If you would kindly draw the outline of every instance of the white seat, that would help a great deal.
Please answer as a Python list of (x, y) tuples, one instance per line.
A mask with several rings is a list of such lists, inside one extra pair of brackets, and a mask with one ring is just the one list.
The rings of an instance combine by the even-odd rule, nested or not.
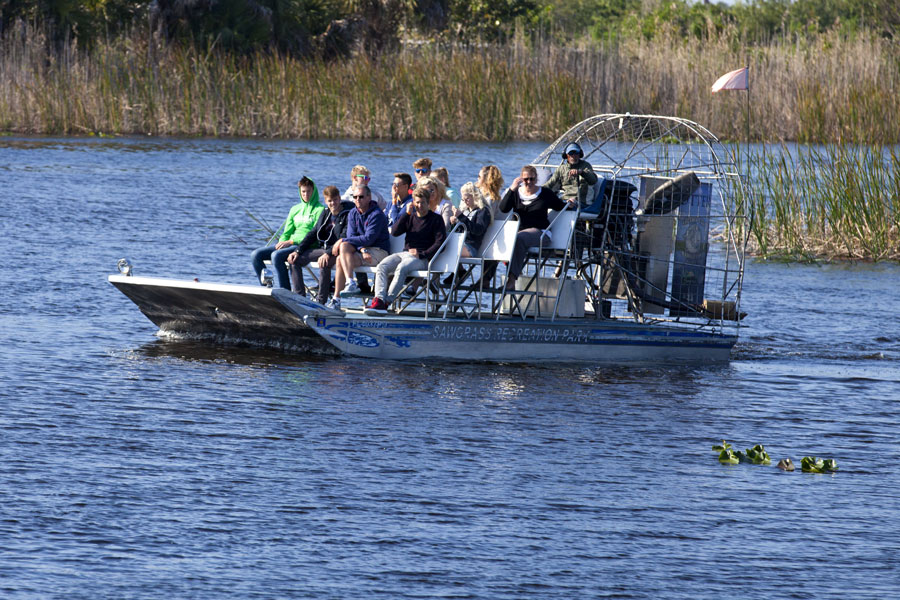
[[(474, 295), (475, 300), (472, 312), (477, 312), (480, 319), (482, 306), (483, 282), (483, 277), (469, 286), (460, 286), (466, 279), (474, 276), (476, 266), (480, 266), (482, 275), (485, 267), (485, 261), (507, 262), (511, 259), (519, 227), (518, 215), (512, 212), (508, 212), (503, 219), (496, 219), (487, 229), (476, 257), (461, 258), (459, 263), (465, 267), (464, 274), (453, 284), (454, 306), (461, 307), (465, 312), (466, 302), (469, 297)], [(466, 292), (461, 298), (456, 298), (458, 290)]]
[(578, 211), (572, 210), (565, 210), (561, 211), (549, 211), (548, 218), (550, 222), (549, 228), (542, 233), (539, 247), (532, 247), (528, 249), (528, 253), (534, 255), (545, 255), (550, 254), (554, 251), (567, 253), (569, 251), (571, 239), (574, 231), (576, 221), (578, 217)]
[[(432, 298), (432, 289), (441, 290), (437, 285), (432, 286), (432, 280), (446, 274), (455, 274), (460, 262), (461, 253), (465, 243), (465, 227), (458, 223), (451, 231), (428, 264), (427, 269), (409, 272), (408, 277), (415, 278), (424, 278), (427, 282), (418, 289), (416, 294), (402, 305), (398, 312), (401, 312), (420, 296), (425, 293), (425, 301), (426, 319), (428, 316), (430, 307), (434, 302), (442, 300), (446, 302), (447, 298)], [(446, 316), (449, 305), (445, 303), (444, 316)], [(407, 289), (407, 285), (402, 289)]]
[[(390, 249), (389, 254), (395, 254), (403, 251), (405, 243), (405, 234), (401, 234), (400, 236), (390, 236)], [(377, 265), (362, 265), (354, 269), (354, 273), (376, 274)]]
[[(572, 244), (576, 222), (579, 216), (579, 210), (565, 210), (561, 211), (549, 211), (548, 216), (550, 223), (548, 229), (541, 233), (539, 246), (528, 248), (527, 255), (534, 260), (534, 273), (523, 289), (528, 290), (538, 290), (537, 281), (543, 269), (551, 259), (557, 259), (560, 274), (552, 318), (555, 318), (559, 299), (569, 262), (572, 258)], [(524, 317), (534, 300), (536, 292), (532, 292), (532, 297), (523, 312), (520, 306), (520, 313)], [(540, 316), (540, 302), (536, 302), (537, 316)], [(513, 292), (518, 294), (522, 292)]]

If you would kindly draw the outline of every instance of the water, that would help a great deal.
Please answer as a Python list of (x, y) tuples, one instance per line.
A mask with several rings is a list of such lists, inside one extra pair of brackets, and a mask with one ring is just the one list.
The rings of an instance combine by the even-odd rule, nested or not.
[[(345, 189), (351, 165), (362, 162), (375, 171), (374, 187), (386, 194), (391, 175), (424, 154), (447, 166), (457, 187), (491, 161), (509, 175), (543, 148), (541, 144), (301, 142), (133, 139), (91, 140), (0, 138), (0, 239), (6, 259), (0, 287), (0, 590), (4, 598), (423, 598), (888, 598), (900, 595), (900, 445), (896, 417), (900, 404), (900, 268), (895, 265), (793, 265), (749, 263), (745, 298), (746, 329), (729, 365), (697, 368), (528, 366), (382, 363), (355, 359), (326, 359), (157, 339), (154, 326), (104, 279), (121, 256), (132, 258), (137, 274), (250, 282), (249, 252), (262, 235), (244, 209), (277, 225), (295, 198), (299, 175)], [(741, 449), (762, 442), (773, 458), (835, 457), (841, 470), (833, 476), (783, 472), (772, 466), (720, 466), (709, 446), (725, 438)]]

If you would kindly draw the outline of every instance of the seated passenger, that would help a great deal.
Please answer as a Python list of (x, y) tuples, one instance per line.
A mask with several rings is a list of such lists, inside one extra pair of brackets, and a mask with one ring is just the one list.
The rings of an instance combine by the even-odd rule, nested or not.
[(422, 178), (429, 177), (431, 173), (432, 161), (428, 158), (420, 158), (413, 162), (414, 171), (416, 179), (416, 184), (412, 187), (415, 187)]
[(450, 187), (448, 170), (444, 167), (438, 167), (433, 169), (432, 173), (432, 177), (438, 179), (445, 187), (445, 196), (450, 201), (454, 208), (458, 208), (460, 205), (460, 197), (456, 190), (455, 190)]
[(389, 254), (389, 234), (386, 216), (372, 199), (368, 186), (360, 185), (353, 196), (355, 207), (349, 214), (346, 237), (335, 242), (332, 253), (337, 259), (336, 263), (334, 297), (327, 303), (328, 308), (341, 309), (340, 295), (359, 293), (359, 287), (353, 277), (354, 268), (362, 265), (375, 266)]
[(327, 300), (331, 291), (331, 273), (337, 259), (331, 252), (336, 241), (345, 237), (350, 210), (354, 209), (352, 202), (342, 202), (338, 188), (334, 186), (328, 186), (323, 191), (327, 210), (323, 211), (318, 220), (315, 227), (295, 248), (288, 258), (291, 286), (292, 291), (301, 295), (306, 296), (306, 289), (303, 279), (303, 268), (315, 259), (319, 268), (319, 283), (316, 301), (323, 305)]
[(287, 258), (294, 250), (293, 246), (300, 243), (314, 227), (319, 217), (325, 209), (324, 205), (320, 202), (318, 192), (313, 181), (304, 176), (298, 183), (301, 202), (292, 207), (286, 220), (282, 226), (282, 233), (277, 243), (273, 246), (268, 246), (254, 250), (251, 256), (251, 261), (258, 280), (264, 268), (264, 260), (270, 260), (275, 272), (275, 280), (277, 285), (285, 289), (291, 289), (287, 268), (285, 262)]
[(562, 156), (564, 160), (543, 187), (559, 195), (563, 200), (572, 202), (571, 207), (576, 200), (583, 208), (593, 198), (588, 198), (588, 194), (592, 187), (598, 180), (597, 175), (593, 172), (592, 167), (587, 161), (583, 160), (584, 152), (577, 143), (572, 142), (566, 146)]
[(501, 198), (500, 194), (504, 181), (500, 169), (494, 165), (487, 165), (480, 169), (476, 182), (476, 186), (482, 194), (491, 210), (493, 218), (496, 218), (499, 212), (498, 208)]
[(423, 188), (429, 190), (429, 209), (440, 215), (444, 222), (445, 229), (450, 230), (450, 219), (453, 214), (453, 204), (446, 198), (445, 191), (446, 189), (442, 182), (432, 177), (424, 177), (419, 180), (416, 189)]
[[(351, 184), (341, 197), (341, 201), (351, 202), (354, 191), (358, 185), (364, 185), (369, 186), (371, 179), (371, 173), (369, 169), (362, 165), (355, 165), (351, 171)], [(372, 197), (382, 211), (387, 211), (387, 204), (382, 195), (370, 187)]]
[(390, 227), (397, 221), (402, 213), (407, 211), (407, 207), (412, 203), (412, 196), (410, 192), (410, 188), (412, 184), (412, 179), (410, 175), (406, 173), (395, 173), (391, 193), (391, 204), (388, 209), (387, 214)]
[(501, 201), (499, 209), (505, 213), (511, 210), (518, 215), (520, 224), (508, 270), (505, 290), (515, 290), (515, 280), (521, 275), (526, 260), (527, 248), (539, 246), (542, 232), (549, 227), (548, 210), (562, 210), (574, 203), (566, 203), (545, 187), (537, 187), (537, 171), (531, 164), (522, 168), (521, 175), (515, 179)]
[[(413, 211), (404, 212), (394, 226), (392, 236), (406, 235), (403, 251), (389, 256), (378, 264), (375, 281), (375, 296), (366, 307), (365, 314), (384, 314), (405, 284), (407, 274), (413, 271), (426, 269), (430, 260), (434, 257), (446, 238), (446, 232), (443, 221), (438, 215), (430, 210), (428, 205), (431, 194), (420, 187), (413, 194)], [(393, 275), (388, 288), (388, 277)]]
[(493, 217), (490, 208), (486, 205), (482, 194), (472, 182), (468, 182), (461, 187), (462, 209), (454, 209), (454, 214), (450, 220), (451, 225), (461, 222), (466, 228), (466, 240), (462, 252), (462, 256), (467, 258), (476, 256), (484, 236), (493, 221)]

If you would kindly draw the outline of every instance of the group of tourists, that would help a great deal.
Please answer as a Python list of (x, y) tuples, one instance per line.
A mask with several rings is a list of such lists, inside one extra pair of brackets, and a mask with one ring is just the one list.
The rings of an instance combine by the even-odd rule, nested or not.
[[(482, 167), (475, 182), (467, 182), (458, 191), (450, 187), (448, 170), (442, 167), (432, 169), (432, 160), (422, 157), (413, 163), (415, 182), (409, 173), (394, 173), (389, 200), (370, 188), (371, 172), (361, 164), (351, 169), (351, 184), (343, 194), (334, 186), (324, 187), (322, 201), (314, 181), (304, 176), (298, 182), (300, 201), (290, 210), (277, 243), (254, 250), (251, 258), (254, 270), (263, 284), (264, 261), (271, 261), (276, 285), (306, 296), (303, 268), (315, 261), (319, 269), (316, 301), (333, 309), (341, 309), (341, 296), (359, 294), (374, 295), (366, 307), (366, 314), (385, 314), (405, 285), (409, 273), (424, 269), (442, 246), (450, 230), (461, 222), (467, 232), (462, 257), (476, 257), (484, 235), (494, 220), (512, 211), (518, 215), (520, 228), (508, 270), (506, 289), (512, 289), (525, 264), (527, 248), (537, 245), (542, 232), (549, 227), (548, 212), (587, 203), (589, 191), (598, 180), (578, 143), (569, 143), (563, 153), (563, 162), (543, 186), (538, 185), (536, 168), (527, 164), (501, 197), (504, 182), (500, 169), (493, 164)], [(356, 274), (354, 270), (363, 265), (376, 267), (373, 291), (365, 274)], [(390, 254), (390, 236), (405, 236), (403, 251)]]

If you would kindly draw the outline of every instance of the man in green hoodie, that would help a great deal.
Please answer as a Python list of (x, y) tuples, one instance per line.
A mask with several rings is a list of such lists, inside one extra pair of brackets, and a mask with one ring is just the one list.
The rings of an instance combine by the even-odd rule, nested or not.
[(318, 191), (313, 181), (304, 176), (298, 183), (298, 187), (301, 201), (292, 207), (287, 218), (282, 227), (282, 232), (278, 242), (273, 246), (268, 246), (254, 250), (251, 256), (251, 261), (257, 277), (262, 284), (261, 274), (264, 268), (264, 261), (269, 259), (274, 267), (277, 285), (285, 289), (291, 289), (290, 280), (287, 267), (285, 263), (288, 255), (294, 251), (294, 246), (298, 245), (314, 227), (325, 207), (320, 201)]

